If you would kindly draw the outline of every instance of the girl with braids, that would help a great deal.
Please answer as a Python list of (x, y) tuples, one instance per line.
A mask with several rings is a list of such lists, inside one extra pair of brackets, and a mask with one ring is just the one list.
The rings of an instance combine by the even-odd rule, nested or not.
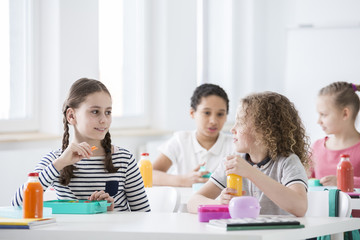
[(341, 154), (349, 154), (354, 170), (354, 188), (360, 188), (360, 134), (355, 127), (355, 121), (359, 111), (360, 100), (356, 93), (360, 88), (360, 86), (345, 82), (335, 82), (319, 90), (317, 102), (317, 111), (319, 115), (318, 122), (327, 136), (314, 142), (312, 146), (312, 160), (313, 168), (311, 173), (311, 177), (320, 179), (320, 183), (325, 186), (337, 186), (337, 181), (336, 174), (337, 164), (339, 163)]
[[(63, 107), (64, 134), (61, 149), (51, 152), (41, 159), (35, 170), (39, 175), (40, 181), (44, 189), (51, 185), (56, 191), (57, 199), (76, 200), (80, 199), (97, 200), (106, 200), (112, 204), (108, 207), (108, 211), (151, 211), (147, 198), (142, 179), (134, 157), (129, 151), (112, 145), (109, 130), (112, 120), (111, 112), (112, 108), (112, 101), (110, 93), (100, 81), (83, 78), (73, 83)], [(11, 204), (17, 206), (22, 205), (24, 184), (17, 191)], [(69, 125), (73, 125), (74, 135), (73, 139), (70, 143)], [(96, 150), (92, 151), (92, 146), (97, 146)]]
[(242, 99), (237, 111), (235, 124), (231, 130), (234, 140), (236, 151), (243, 154), (236, 154), (226, 157), (211, 176), (209, 181), (196, 193), (192, 196), (188, 203), (188, 211), (196, 214), (199, 204), (228, 204), (236, 190), (226, 187), (226, 174), (236, 174), (243, 177), (243, 189), (245, 194), (258, 198), (261, 207), (260, 214), (269, 215), (279, 215), (292, 214), (296, 216), (304, 216), (307, 210), (307, 176), (304, 166), (308, 165), (308, 138), (305, 134), (305, 130), (297, 111), (292, 103), (285, 96), (272, 92), (264, 92), (250, 95)]

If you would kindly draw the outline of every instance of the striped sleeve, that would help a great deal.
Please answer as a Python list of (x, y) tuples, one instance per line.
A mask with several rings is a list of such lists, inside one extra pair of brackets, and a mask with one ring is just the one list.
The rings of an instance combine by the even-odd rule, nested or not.
[[(40, 161), (35, 168), (34, 172), (38, 172), (39, 174), (39, 180), (44, 190), (45, 191), (52, 183), (55, 178), (59, 176), (59, 173), (55, 168), (52, 163), (54, 160), (60, 156), (60, 152), (50, 152), (50, 153), (43, 157)], [(26, 183), (25, 182), (22, 186), (18, 188), (11, 202), (12, 207), (13, 206), (21, 206), (23, 202), (23, 194)]]
[(133, 156), (131, 156), (126, 172), (125, 189), (129, 206), (131, 211), (150, 211), (150, 206), (148, 201), (140, 171)]

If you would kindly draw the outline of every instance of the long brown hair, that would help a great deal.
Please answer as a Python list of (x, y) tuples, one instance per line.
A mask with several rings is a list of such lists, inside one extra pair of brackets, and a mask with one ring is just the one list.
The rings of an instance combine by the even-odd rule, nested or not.
[[(85, 78), (81, 78), (73, 83), (69, 91), (68, 96), (64, 103), (63, 108), (63, 117), (64, 131), (62, 143), (62, 153), (68, 147), (69, 143), (69, 124), (67, 120), (66, 113), (68, 108), (72, 108), (75, 109), (79, 107), (81, 103), (85, 101), (86, 97), (91, 94), (98, 92), (104, 92), (110, 95), (110, 93), (104, 84), (99, 81), (91, 79)], [(108, 172), (113, 173), (117, 171), (118, 169), (114, 167), (112, 162), (111, 145), (111, 136), (108, 131), (104, 139), (100, 142), (105, 151), (105, 156), (104, 163), (105, 167)], [(70, 164), (61, 170), (60, 174), (59, 183), (65, 186), (68, 185), (72, 177), (74, 177), (73, 170), (74, 172), (75, 166)]]
[(353, 117), (352, 115), (353, 120), (355, 120), (360, 108), (360, 100), (357, 94), (355, 92), (360, 90), (360, 85), (356, 85), (351, 83), (345, 82), (335, 82), (323, 88), (319, 91), (319, 96), (323, 96), (327, 95), (329, 96), (333, 96), (334, 102), (336, 107), (338, 108), (351, 107), (353, 111)]
[(292, 153), (296, 154), (300, 159), (303, 165), (307, 168), (309, 167), (309, 148), (310, 150), (309, 138), (306, 134), (304, 126), (294, 105), (288, 98), (280, 94), (273, 92), (264, 92), (262, 93), (252, 94), (246, 97), (241, 100), (241, 105), (246, 113), (242, 119), (238, 119), (240, 125), (250, 121), (253, 127), (253, 132), (257, 141), (268, 149), (269, 158), (275, 159), (280, 156), (288, 157)]

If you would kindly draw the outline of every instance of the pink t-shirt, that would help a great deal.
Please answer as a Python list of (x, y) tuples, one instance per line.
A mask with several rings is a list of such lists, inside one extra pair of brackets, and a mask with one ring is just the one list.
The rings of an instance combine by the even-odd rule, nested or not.
[(314, 163), (314, 169), (312, 170), (311, 177), (319, 179), (325, 176), (332, 175), (336, 175), (337, 164), (339, 163), (341, 154), (350, 154), (350, 161), (354, 169), (354, 188), (360, 188), (360, 142), (348, 148), (339, 150), (330, 150), (325, 147), (325, 143), (329, 137), (325, 137), (325, 138), (317, 140), (312, 146), (312, 156), (311, 158)]

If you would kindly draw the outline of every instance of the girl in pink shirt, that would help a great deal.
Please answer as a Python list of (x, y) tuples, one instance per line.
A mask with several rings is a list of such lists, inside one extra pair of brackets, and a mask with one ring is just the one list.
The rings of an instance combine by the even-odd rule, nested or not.
[(336, 168), (339, 162), (341, 154), (349, 154), (352, 165), (354, 169), (354, 188), (360, 188), (360, 134), (355, 127), (355, 120), (359, 111), (360, 101), (356, 91), (360, 90), (360, 86), (345, 82), (335, 82), (321, 89), (319, 92), (317, 103), (317, 111), (319, 115), (318, 122), (327, 136), (316, 141), (312, 146), (312, 156), (313, 168), (311, 173), (311, 177), (319, 179), (321, 184), (325, 186), (337, 186)]

